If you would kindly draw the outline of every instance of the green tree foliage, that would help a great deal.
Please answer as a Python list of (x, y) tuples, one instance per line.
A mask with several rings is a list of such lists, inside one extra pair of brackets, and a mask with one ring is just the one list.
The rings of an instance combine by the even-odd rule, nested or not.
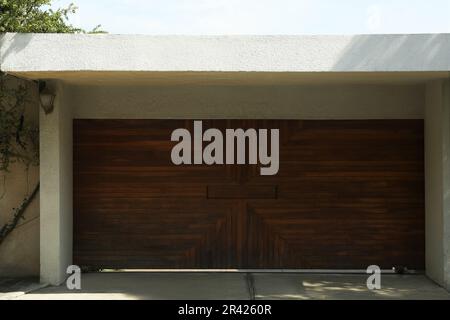
[[(73, 3), (66, 7), (54, 10), (50, 8), (52, 0), (0, 0), (0, 33), (10, 32), (29, 33), (82, 33), (87, 32), (80, 28), (75, 27), (69, 23), (68, 19), (70, 14), (74, 14), (77, 8)], [(100, 30), (100, 24), (88, 33), (105, 33)]]

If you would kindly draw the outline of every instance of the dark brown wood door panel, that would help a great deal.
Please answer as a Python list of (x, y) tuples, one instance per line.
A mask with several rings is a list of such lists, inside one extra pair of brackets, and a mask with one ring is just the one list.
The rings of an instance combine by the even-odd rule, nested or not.
[(178, 127), (192, 129), (193, 120), (74, 120), (74, 264), (99, 268), (312, 268), (329, 269), (364, 268), (373, 263), (385, 269), (400, 264), (413, 269), (424, 269), (424, 201), (423, 120), (205, 120), (202, 128), (280, 128), (280, 163), (278, 175), (261, 176), (257, 165), (173, 165), (170, 158), (171, 149), (175, 143), (170, 141), (171, 132)]

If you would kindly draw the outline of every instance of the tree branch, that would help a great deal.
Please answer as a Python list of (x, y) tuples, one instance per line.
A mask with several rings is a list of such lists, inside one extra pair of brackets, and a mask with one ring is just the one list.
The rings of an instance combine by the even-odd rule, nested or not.
[(24, 214), (27, 208), (31, 203), (36, 196), (38, 192), (40, 187), (40, 183), (38, 182), (33, 191), (28, 197), (26, 197), (19, 208), (15, 209), (15, 212), (13, 218), (10, 222), (5, 224), (0, 230), (0, 246), (2, 243), (5, 239), (16, 227), (21, 219), (24, 219)]

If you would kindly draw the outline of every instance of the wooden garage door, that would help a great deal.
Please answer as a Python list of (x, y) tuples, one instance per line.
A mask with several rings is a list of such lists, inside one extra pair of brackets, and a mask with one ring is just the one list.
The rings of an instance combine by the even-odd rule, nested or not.
[(424, 207), (423, 120), (313, 121), (281, 120), (203, 120), (203, 128), (280, 128), (280, 167), (277, 176), (261, 176), (256, 165), (173, 165), (170, 158), (171, 148), (175, 143), (170, 141), (171, 132), (178, 127), (192, 130), (193, 120), (74, 120), (74, 264), (99, 268), (364, 268), (374, 263), (385, 269), (400, 264), (416, 269), (424, 269)]

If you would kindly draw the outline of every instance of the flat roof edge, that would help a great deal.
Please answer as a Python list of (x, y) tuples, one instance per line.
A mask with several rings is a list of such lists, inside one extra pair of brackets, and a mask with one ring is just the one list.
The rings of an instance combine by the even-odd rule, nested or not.
[(182, 72), (348, 72), (421, 72), (450, 71), (450, 34), (375, 35), (321, 36), (160, 36), (126, 35), (46, 34), (23, 34), (7, 33), (0, 36), (0, 70), (7, 72)]

